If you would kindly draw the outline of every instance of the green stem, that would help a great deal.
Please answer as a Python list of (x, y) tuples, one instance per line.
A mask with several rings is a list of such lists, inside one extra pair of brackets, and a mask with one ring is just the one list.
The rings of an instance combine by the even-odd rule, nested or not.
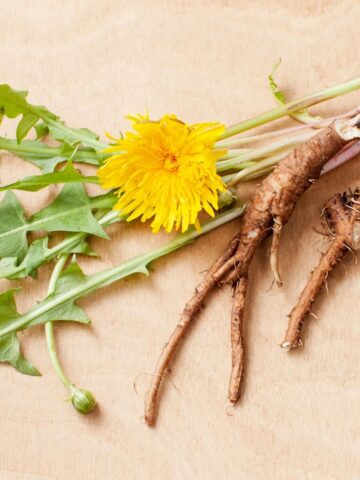
[(231, 170), (236, 169), (244, 162), (253, 161), (258, 159), (263, 158), (282, 150), (287, 149), (294, 146), (299, 143), (307, 140), (317, 133), (314, 131), (310, 131), (306, 132), (303, 132), (300, 134), (292, 136), (287, 138), (256, 149), (249, 153), (242, 154), (234, 158), (227, 160), (219, 161), (217, 164), (217, 171), (220, 172), (227, 170)]
[[(65, 386), (69, 389), (72, 387), (72, 384), (64, 372), (57, 354), (54, 333), (54, 329), (53, 322), (47, 322), (45, 325), (45, 330), (47, 346), (50, 358), (55, 371), (59, 378)], [(66, 262), (68, 258), (68, 255), (62, 255), (58, 261), (55, 266), (50, 279), (48, 290), (48, 296), (55, 290), (56, 283)]]
[(327, 118), (311, 123), (304, 125), (304, 124), (277, 130), (272, 130), (272, 131), (252, 136), (245, 136), (240, 138), (216, 142), (215, 149), (235, 149), (242, 148), (243, 145), (247, 145), (250, 143), (254, 143), (261, 142), (270, 138), (285, 136), (302, 131), (306, 130), (323, 128), (327, 126), (336, 119), (354, 116), (360, 112), (360, 107), (355, 108), (342, 114)]
[(25, 328), (29, 322), (67, 302), (76, 300), (86, 295), (99, 288), (103, 287), (128, 276), (137, 273), (147, 273), (146, 266), (153, 261), (162, 257), (190, 243), (197, 238), (228, 222), (232, 221), (242, 215), (245, 209), (245, 204), (225, 212), (204, 223), (201, 230), (189, 229), (186, 233), (177, 235), (174, 240), (163, 246), (153, 251), (133, 258), (116, 266), (107, 269), (95, 274), (86, 276), (75, 285), (65, 291), (53, 294), (47, 297), (40, 303), (36, 305), (26, 313), (16, 318), (9, 324), (0, 327), (0, 337), (7, 333)]
[[(57, 353), (54, 332), (53, 321), (48, 321), (45, 325), (46, 342), (50, 358), (55, 371), (61, 381), (68, 390), (70, 395), (70, 398), (74, 407), (79, 413), (86, 414), (90, 413), (94, 408), (96, 404), (96, 401), (92, 393), (87, 390), (77, 388), (70, 380), (65, 373), (63, 369)], [(56, 285), (58, 279), (69, 256), (67, 254), (61, 256), (54, 268), (49, 284), (48, 291), (48, 295), (50, 295), (54, 292)]]
[(345, 94), (360, 88), (360, 77), (357, 77), (349, 81), (332, 87), (330, 87), (322, 90), (286, 104), (267, 111), (263, 113), (241, 122), (227, 128), (218, 140), (223, 140), (243, 132), (280, 118), (300, 110), (322, 102)]
[(287, 151), (279, 153), (268, 158), (260, 162), (253, 166), (246, 168), (235, 174), (224, 177), (223, 176), (223, 180), (227, 183), (228, 187), (232, 187), (236, 185), (240, 181), (245, 181), (262, 176), (263, 172), (268, 170), (275, 165), (289, 153), (289, 149)]
[[(225, 155), (221, 157), (219, 161), (222, 161), (230, 159), (236, 157), (240, 155), (249, 153), (253, 151), (255, 149), (251, 148), (236, 148), (229, 150)], [(215, 149), (217, 149), (217, 146), (215, 146)]]

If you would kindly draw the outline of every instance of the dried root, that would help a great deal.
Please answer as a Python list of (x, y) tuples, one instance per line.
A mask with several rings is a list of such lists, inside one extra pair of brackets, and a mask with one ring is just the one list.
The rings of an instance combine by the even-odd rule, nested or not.
[(303, 324), (317, 295), (325, 283), (328, 276), (334, 267), (347, 252), (356, 250), (360, 248), (360, 202), (359, 204), (360, 191), (356, 189), (355, 193), (339, 195), (335, 195), (328, 201), (323, 210), (323, 214), (332, 238), (331, 244), (323, 255), (318, 265), (312, 272), (307, 284), (301, 294), (297, 304), (290, 313), (288, 327), (283, 341), (281, 347), (287, 350), (293, 349), (302, 345), (300, 337)]
[(156, 403), (162, 378), (177, 346), (209, 293), (216, 285), (227, 283), (235, 286), (231, 336), (232, 340), (232, 369), (229, 392), (229, 400), (235, 404), (239, 397), (244, 355), (242, 332), (243, 315), (249, 266), (258, 247), (267, 236), (274, 232), (274, 239), (271, 250), (271, 264), (275, 279), (280, 286), (282, 282), (278, 268), (278, 252), (281, 228), (287, 223), (298, 201), (304, 193), (319, 176), (324, 165), (349, 142), (360, 136), (360, 131), (355, 125), (354, 119), (338, 120), (296, 148), (284, 159), (280, 162), (274, 170), (258, 187), (252, 204), (245, 213), (241, 230), (211, 268), (196, 290), (192, 298), (186, 305), (179, 323), (171, 336), (162, 353), (158, 362), (145, 406), (145, 420), (148, 425), (154, 425), (156, 413)]

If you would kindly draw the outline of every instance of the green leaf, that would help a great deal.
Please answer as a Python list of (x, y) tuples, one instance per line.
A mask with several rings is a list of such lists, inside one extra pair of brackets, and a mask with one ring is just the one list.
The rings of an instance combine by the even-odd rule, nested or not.
[(97, 150), (105, 149), (107, 145), (98, 140), (99, 137), (93, 132), (85, 128), (75, 129), (69, 128), (60, 120), (58, 116), (51, 112), (46, 107), (30, 104), (27, 100), (27, 92), (14, 90), (7, 84), (0, 85), (0, 106), (7, 117), (12, 118), (22, 115), (22, 120), (23, 124), (17, 135), (21, 140), (25, 132), (27, 135), (29, 125), (32, 124), (30, 128), (35, 125), (40, 119), (44, 123), (53, 137), (58, 140), (72, 146), (77, 144)]
[[(278, 62), (274, 66), (272, 72), (268, 76), (269, 85), (272, 93), (275, 99), (279, 105), (283, 105), (287, 103), (285, 95), (278, 87), (274, 79), (274, 75), (281, 63), (281, 57)], [(314, 116), (309, 113), (307, 109), (302, 109), (295, 112), (290, 115), (290, 116), (299, 121), (306, 124), (313, 123), (317, 121), (322, 120), (322, 117), (318, 116)]]
[(58, 147), (50, 147), (46, 145), (39, 140), (23, 140), (20, 144), (15, 140), (0, 137), (0, 149), (7, 151), (31, 163), (39, 168), (44, 173), (49, 173), (53, 172), (57, 165), (72, 158), (75, 163), (84, 163), (94, 165), (99, 165), (109, 156), (101, 152), (95, 152), (91, 149), (79, 148), (75, 151), (75, 148), (65, 144)]
[[(28, 104), (26, 99), (27, 95), (27, 91), (19, 91), (13, 90), (10, 86), (6, 84), (2, 84), (0, 87), (0, 104), (5, 114), (9, 118), (14, 118), (22, 114), (33, 113), (31, 108)], [(38, 106), (37, 108), (40, 113), (40, 109), (44, 115), (48, 115), (49, 118), (58, 118), (52, 114), (43, 107)]]
[(29, 231), (40, 230), (49, 231), (84, 232), (108, 239), (108, 237), (92, 214), (91, 205), (91, 199), (88, 197), (82, 184), (77, 183), (71, 184), (66, 184), (54, 201), (47, 207), (32, 216), (29, 221)]
[[(25, 278), (31, 272), (27, 273), (26, 265), (24, 269), (20, 268), (22, 264), (17, 268), (17, 257), (5, 257), (0, 260), (0, 278), (15, 279), (21, 278)], [(18, 268), (19, 270), (20, 273), (18, 273)]]
[[(79, 323), (85, 324), (89, 324), (90, 320), (83, 309), (82, 309), (74, 302), (70, 301), (61, 304), (55, 308), (50, 309), (43, 314), (38, 316), (27, 325), (30, 327), (45, 323), (49, 321), (75, 321)], [(50, 296), (48, 300), (50, 303)]]
[(26, 177), (19, 181), (0, 187), (0, 191), (12, 190), (37, 191), (53, 184), (78, 183), (98, 183), (98, 176), (84, 176), (77, 170), (73, 166), (70, 159), (63, 170), (56, 172)]
[(82, 270), (76, 262), (76, 258), (74, 257), (68, 268), (61, 273), (56, 283), (55, 289), (51, 295), (55, 296), (62, 292), (66, 292), (67, 290), (77, 286), (79, 284), (86, 280), (86, 276)]
[(0, 202), (0, 258), (9, 257), (15, 257), (18, 261), (22, 260), (27, 251), (27, 232), (44, 230), (50, 232), (56, 231), (75, 232), (83, 232), (104, 238), (108, 238), (104, 231), (92, 214), (91, 198), (88, 197), (82, 184), (76, 183), (71, 183), (65, 185), (59, 194), (51, 204), (28, 219), (25, 218), (23, 209), (15, 194), (10, 191), (7, 192), (2, 202)]
[[(27, 91), (19, 91), (13, 90), (8, 84), (0, 85), (0, 103), (5, 115), (9, 118), (15, 118), (20, 115), (22, 115), (22, 119), (19, 124), (19, 125), (23, 124), (17, 132), (17, 138), (21, 140), (28, 132), (37, 122), (40, 118), (44, 117), (48, 120), (58, 121), (58, 117), (42, 106), (34, 106), (29, 104), (26, 99), (27, 95)], [(30, 128), (27, 127), (31, 124)]]
[(38, 122), (35, 126), (36, 138), (38, 139), (43, 137), (49, 133), (49, 130), (47, 126), (44, 122), (40, 121), (42, 122)]
[(38, 120), (38, 116), (32, 113), (27, 113), (29, 114), (24, 114), (18, 125), (16, 132), (16, 137), (19, 144), (27, 135), (31, 129), (33, 127), (34, 127)]
[[(66, 250), (66, 247), (63, 248), (63, 251), (61, 251), (61, 254), (66, 253), (66, 254), (70, 253), (81, 254), (88, 256), (94, 257), (98, 257), (98, 253), (92, 249), (88, 243), (87, 242), (85, 238), (82, 238), (78, 243), (78, 244), (72, 247), (70, 245)], [(52, 249), (49, 249), (48, 254), (52, 255), (51, 254)], [(74, 237), (73, 235), (68, 238)]]
[[(59, 303), (53, 308), (47, 309), (37, 309), (38, 314), (29, 322), (29, 326), (33, 326), (51, 321), (65, 320), (68, 321), (74, 321), (85, 324), (90, 323), (90, 320), (84, 311), (76, 304), (75, 300), (71, 299), (70, 300)], [(81, 283), (86, 277), (79, 266), (73, 261), (68, 268), (60, 275), (56, 283), (54, 291), (43, 300), (43, 305), (51, 304), (54, 297), (61, 294), (71, 288), (77, 283)]]
[[(23, 140), (20, 144), (15, 140), (8, 139), (0, 136), (0, 149), (7, 151), (31, 163), (40, 169), (44, 173), (48, 173), (53, 172), (55, 168), (58, 164), (68, 160), (71, 155), (62, 154), (61, 147), (49, 147), (45, 145), (39, 140)], [(67, 147), (71, 152), (74, 150)]]
[(97, 134), (86, 128), (78, 128), (80, 129), (70, 128), (72, 129), (67, 128), (63, 122), (53, 122), (49, 127), (49, 131), (54, 138), (63, 142), (71, 146), (79, 144), (90, 147), (94, 148), (94, 144), (97, 149), (105, 147), (102, 145), (98, 141), (99, 137)]
[[(14, 331), (0, 337), (0, 362), (7, 363), (11, 365), (22, 373), (30, 375), (40, 375), (39, 371), (21, 354), (20, 347), (20, 343), (16, 333)], [(0, 295), (0, 326), (6, 325), (13, 320), (19, 317), (19, 315), (16, 310), (16, 306), (14, 298), (14, 292), (17, 290), (10, 290)]]
[(27, 250), (27, 231), (28, 225), (24, 215), (23, 207), (14, 193), (9, 190), (0, 204), (0, 257), (15, 257), (19, 259), (23, 258)]

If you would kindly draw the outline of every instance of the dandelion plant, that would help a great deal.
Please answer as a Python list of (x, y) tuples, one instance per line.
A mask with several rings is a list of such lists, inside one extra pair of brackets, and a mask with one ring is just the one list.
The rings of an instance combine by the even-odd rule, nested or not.
[[(29, 162), (39, 169), (39, 174), (17, 179), (14, 183), (0, 185), (0, 191), (4, 192), (0, 205), (0, 278), (19, 281), (29, 276), (36, 279), (45, 263), (55, 262), (49, 284), (47, 296), (25, 313), (18, 314), (15, 301), (16, 288), (0, 293), (0, 362), (9, 364), (22, 373), (37, 376), (40, 372), (22, 355), (19, 331), (43, 324), (49, 353), (55, 371), (67, 390), (72, 404), (79, 413), (88, 414), (96, 405), (95, 396), (87, 390), (75, 386), (63, 369), (56, 348), (53, 321), (74, 321), (87, 325), (90, 320), (77, 301), (83, 297), (114, 282), (134, 274), (149, 274), (148, 266), (156, 260), (185, 246), (204, 234), (243, 215), (246, 207), (233, 189), (241, 182), (269, 175), (277, 165), (283, 165), (296, 147), (317, 143), (317, 139), (326, 137), (335, 119), (313, 116), (307, 109), (311, 106), (360, 88), (360, 77), (289, 102), (276, 84), (273, 72), (269, 77), (269, 86), (278, 106), (228, 128), (218, 122), (189, 124), (172, 115), (165, 115), (158, 120), (145, 115), (130, 115), (132, 130), (106, 142), (102, 141), (99, 135), (86, 128), (71, 128), (46, 107), (32, 104), (27, 100), (27, 92), (15, 90), (8, 85), (0, 85), (0, 116), (16, 123), (16, 138), (0, 137), (0, 148)], [(152, 231), (179, 232), (160, 248), (123, 261), (119, 264), (92, 275), (85, 274), (77, 263), (77, 255), (97, 256), (88, 243), (91, 235), (110, 242), (106, 229), (110, 224), (137, 221), (148, 222)], [(232, 263), (237, 281), (231, 277), (235, 289), (234, 328), (241, 329), (242, 301), (246, 292), (247, 271), (239, 268), (239, 257), (233, 258), (243, 238), (242, 234), (232, 242), (215, 268), (208, 270), (205, 285), (214, 285), (214, 278), (229, 281), (218, 272), (232, 276), (233, 272), (223, 267)], [(27, 216), (15, 190), (35, 192), (50, 185), (62, 185), (56, 198), (31, 216)], [(326, 159), (336, 156), (325, 166), (328, 170), (359, 154), (360, 145), (350, 133), (344, 142), (326, 153)], [(149, 424), (154, 422), (157, 393), (165, 367), (182, 335), (179, 334), (156, 374), (148, 397), (145, 418)], [(249, 136), (243, 133), (285, 116), (291, 116), (300, 124), (284, 129)], [(235, 398), (239, 389), (241, 346), (241, 335), (238, 330), (238, 343), (233, 343), (233, 390)], [(187, 313), (195, 314), (210, 288), (199, 288)], [(278, 212), (272, 216), (275, 238), (288, 217)], [(107, 191), (100, 195), (88, 196), (86, 184), (97, 184)], [(338, 116), (336, 120), (356, 117), (359, 109)], [(251, 234), (266, 225), (258, 225), (254, 216), (255, 227), (245, 231)], [(93, 170), (90, 175), (84, 175), (81, 169), (83, 163)], [(61, 233), (63, 238), (54, 243), (51, 237), (53, 232)], [(276, 258), (272, 255), (273, 271), (278, 276)], [(260, 205), (260, 199), (248, 212), (246, 218)], [(258, 191), (262, 202), (266, 196), (267, 189)], [(288, 201), (287, 209), (291, 210), (297, 198)], [(320, 161), (316, 173), (320, 175), (324, 161)], [(256, 241), (246, 243), (249, 250)], [(39, 238), (32, 237), (33, 232), (40, 234)]]

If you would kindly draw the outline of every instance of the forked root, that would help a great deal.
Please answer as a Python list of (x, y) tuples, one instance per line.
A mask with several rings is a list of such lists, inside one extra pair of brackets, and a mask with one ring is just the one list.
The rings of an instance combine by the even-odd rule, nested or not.
[(359, 190), (352, 194), (335, 195), (328, 201), (323, 210), (329, 229), (333, 236), (332, 241), (327, 250), (322, 257), (318, 265), (312, 272), (307, 284), (301, 294), (297, 304), (290, 313), (288, 326), (284, 340), (281, 344), (282, 349), (290, 350), (296, 348), (302, 345), (300, 337), (303, 324), (310, 310), (311, 306), (333, 268), (346, 253), (352, 250), (357, 250), (360, 246), (359, 238), (360, 226), (359, 222), (360, 206), (358, 202), (359, 196)]
[(231, 403), (235, 405), (240, 398), (241, 381), (244, 368), (245, 352), (243, 333), (243, 326), (246, 295), (248, 281), (246, 277), (242, 277), (237, 283), (234, 289), (233, 304), (231, 316), (231, 336), (232, 358), (232, 367), (229, 387), (228, 398)]
[(221, 267), (231, 258), (239, 244), (239, 237), (237, 234), (228, 245), (222, 254), (213, 265), (207, 273), (204, 279), (196, 289), (192, 297), (187, 303), (183, 311), (181, 318), (162, 352), (157, 364), (146, 400), (145, 405), (145, 413), (144, 418), (147, 425), (151, 426), (154, 424), (156, 416), (156, 403), (162, 379), (174, 353), (180, 341), (184, 336), (196, 315), (202, 307), (203, 302), (209, 293), (217, 284), (220, 281), (222, 273)]

